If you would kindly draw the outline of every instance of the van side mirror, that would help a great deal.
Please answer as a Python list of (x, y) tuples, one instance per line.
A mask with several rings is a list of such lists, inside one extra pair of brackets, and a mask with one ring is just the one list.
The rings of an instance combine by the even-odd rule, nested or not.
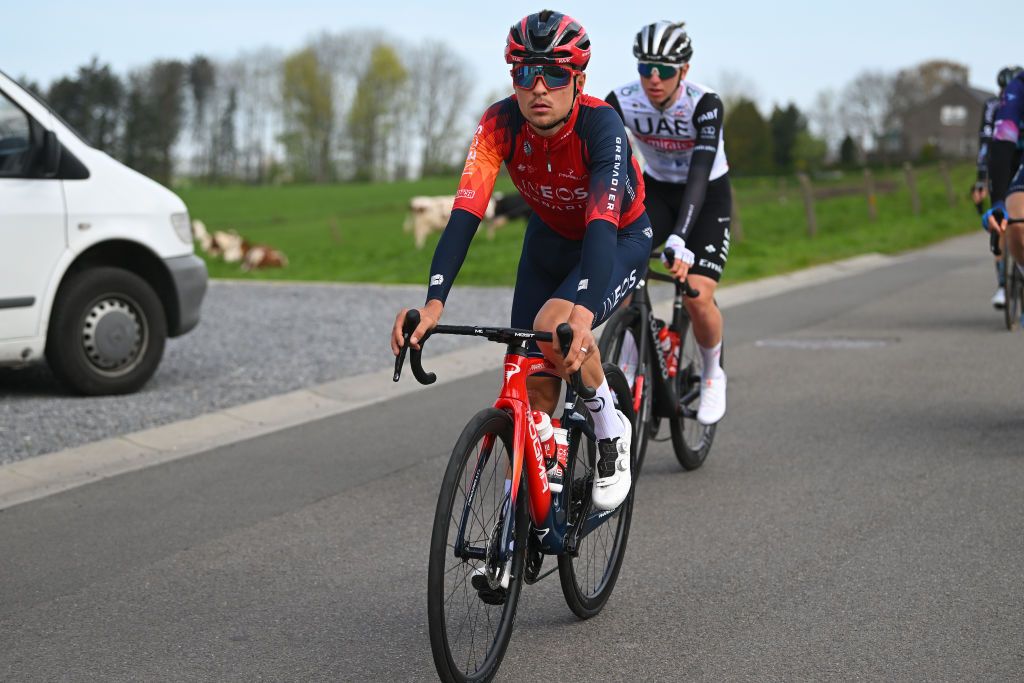
[(52, 178), (57, 175), (60, 163), (61, 149), (61, 145), (56, 135), (53, 131), (45, 130), (43, 136), (43, 142), (41, 158), (41, 176), (48, 178)]

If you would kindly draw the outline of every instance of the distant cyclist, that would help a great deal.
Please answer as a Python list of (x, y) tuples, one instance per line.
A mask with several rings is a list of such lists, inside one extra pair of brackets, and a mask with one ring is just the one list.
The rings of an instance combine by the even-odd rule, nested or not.
[[(1006, 87), (1021, 68), (1016, 66), (1009, 66), (1000, 70), (997, 76), (997, 82), (999, 89), (999, 95), (987, 99), (984, 103), (981, 124), (979, 130), (979, 151), (977, 159), (977, 178), (972, 190), (972, 200), (981, 212), (983, 203), (989, 192), (988, 154), (993, 135), (996, 111), (1000, 102), (1000, 98)], [(996, 256), (995, 261), (997, 280), (997, 289), (991, 300), (992, 305), (998, 309), (1004, 308), (1006, 302), (1005, 285), (1005, 265), (1001, 256)]]
[(672, 248), (679, 257), (670, 271), (679, 279), (689, 276), (689, 284), (701, 293), (697, 298), (686, 298), (686, 305), (704, 363), (703, 382), (697, 420), (706, 426), (720, 421), (726, 411), (726, 375), (720, 364), (723, 327), (722, 315), (714, 302), (714, 294), (728, 256), (730, 238), (731, 194), (723, 137), (724, 110), (720, 97), (707, 87), (685, 80), (693, 50), (683, 22), (660, 21), (644, 26), (636, 35), (632, 52), (638, 61), (639, 80), (612, 91), (606, 98), (623, 119), (644, 158), (645, 204), (655, 232), (653, 244)]
[[(583, 93), (591, 43), (583, 26), (567, 15), (547, 10), (525, 17), (510, 28), (504, 56), (510, 65), (515, 94), (490, 106), (481, 119), (471, 143), (451, 217), (436, 248), (432, 262), (426, 304), (419, 310), (423, 320), (409, 339), (414, 349), (441, 318), (445, 301), (483, 215), (503, 161), (514, 184), (534, 212), (527, 225), (514, 292), (511, 319), (512, 327), (552, 331), (566, 320), (575, 332), (572, 346), (566, 359), (549, 343), (532, 350), (568, 373), (581, 368), (585, 383), (598, 389), (596, 398), (586, 401), (599, 442), (592, 502), (598, 508), (612, 510), (624, 500), (630, 489), (629, 457), (632, 426), (616, 407), (604, 374), (592, 328), (607, 319), (644, 274), (651, 249), (651, 226), (644, 209), (644, 185), (620, 118), (606, 103)], [(556, 409), (561, 386), (559, 378), (534, 375), (527, 379), (532, 407), (550, 413)], [(391, 343), (394, 354), (401, 349), (404, 308), (396, 318)]]
[(983, 215), (982, 224), (986, 229), (999, 231), (1007, 249), (1013, 256), (1019, 270), (1024, 262), (1024, 224), (1016, 223), (1008, 226), (1006, 217), (1024, 218), (1024, 166), (1021, 162), (1024, 143), (1021, 131), (1024, 126), (1024, 71), (1018, 71), (1003, 90), (994, 118), (993, 135), (988, 154), (988, 169), (992, 207)]

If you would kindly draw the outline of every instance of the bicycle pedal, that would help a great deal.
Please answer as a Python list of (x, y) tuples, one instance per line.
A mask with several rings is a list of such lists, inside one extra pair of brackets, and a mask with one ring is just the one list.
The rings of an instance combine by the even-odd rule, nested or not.
[(471, 578), (471, 585), (478, 592), (478, 596), (484, 604), (493, 605), (500, 605), (504, 604), (506, 595), (506, 590), (502, 588), (492, 589), (485, 575), (477, 574)]

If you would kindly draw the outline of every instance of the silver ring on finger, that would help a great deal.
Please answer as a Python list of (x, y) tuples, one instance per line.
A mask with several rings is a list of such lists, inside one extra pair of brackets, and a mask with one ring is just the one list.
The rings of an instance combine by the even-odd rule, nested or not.
[(581, 347), (580, 350), (582, 353), (586, 354), (588, 351), (589, 350), (585, 347)]

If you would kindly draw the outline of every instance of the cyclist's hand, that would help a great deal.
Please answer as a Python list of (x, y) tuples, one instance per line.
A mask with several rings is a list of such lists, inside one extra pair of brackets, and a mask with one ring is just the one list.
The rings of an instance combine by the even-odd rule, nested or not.
[(972, 201), (975, 205), (982, 203), (987, 196), (987, 187), (982, 183), (977, 183), (973, 186), (971, 194)]
[[(443, 311), (443, 304), (437, 300), (431, 300), (423, 307), (418, 309), (420, 314), (421, 321), (410, 337), (410, 346), (417, 350), (421, 348), (420, 343), (424, 336), (437, 325)], [(394, 355), (398, 355), (404, 343), (403, 326), (408, 309), (402, 309), (396, 317), (391, 340), (391, 347)]]
[(675, 255), (672, 266), (669, 266), (666, 258), (663, 254), (662, 260), (667, 269), (677, 280), (681, 281), (686, 278), (690, 267), (693, 265), (695, 256), (693, 252), (686, 248), (684, 240), (676, 234), (671, 234), (666, 241), (665, 248), (671, 248)]
[[(595, 353), (597, 349), (597, 342), (593, 335), (592, 328), (594, 316), (593, 312), (583, 306), (575, 305), (567, 321), (573, 331), (573, 340), (568, 354), (565, 358), (565, 368), (567, 375), (579, 370), (588, 356)], [(586, 349), (585, 353), (582, 349)]]
[(984, 213), (982, 217), (982, 224), (984, 229), (991, 231), (995, 231), (1002, 235), (1005, 231), (1007, 226), (1007, 222), (1005, 210), (1001, 202), (997, 202), (994, 206)]

